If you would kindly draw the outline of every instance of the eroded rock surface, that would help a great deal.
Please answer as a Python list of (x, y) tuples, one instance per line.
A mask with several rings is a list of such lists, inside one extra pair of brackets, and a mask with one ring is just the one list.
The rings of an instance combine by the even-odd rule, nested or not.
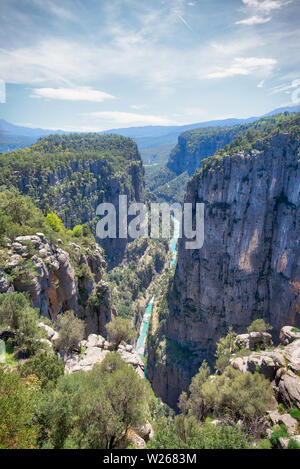
[(55, 319), (59, 313), (72, 309), (79, 317), (85, 320), (87, 334), (94, 332), (105, 334), (105, 324), (111, 320), (115, 313), (112, 303), (110, 287), (102, 278), (106, 268), (106, 263), (104, 259), (102, 248), (95, 243), (91, 242), (90, 246), (85, 248), (74, 243), (70, 243), (62, 248), (60, 243), (54, 244), (47, 239), (42, 232), (35, 235), (18, 237), (14, 242), (9, 244), (7, 254), (7, 270), (12, 276), (12, 280), (8, 281), (8, 276), (4, 269), (0, 273), (0, 293), (8, 293), (15, 291), (29, 293), (31, 305), (39, 310), (40, 315)]
[(167, 343), (174, 342), (184, 353), (180, 364), (173, 353), (167, 354), (166, 365), (168, 369), (175, 368), (176, 372), (170, 375), (164, 371), (164, 365), (155, 365), (159, 360), (154, 351), (149, 361), (149, 373), (152, 383), (160, 383), (159, 387), (165, 390), (167, 403), (175, 406), (180, 393), (185, 390), (204, 358), (213, 362), (216, 343), (220, 337), (225, 336), (230, 325), (237, 333), (243, 333), (251, 322), (260, 316), (273, 326), (272, 333), (274, 340), (278, 342), (280, 329), (287, 324), (300, 327), (300, 185), (299, 140), (287, 133), (278, 133), (262, 144), (257, 143), (257, 149), (250, 152), (239, 151), (235, 154), (212, 159), (189, 181), (185, 202), (205, 204), (204, 245), (200, 250), (185, 249), (185, 238), (179, 240), (177, 265), (174, 281), (170, 286), (168, 296), (169, 314), (164, 332)]

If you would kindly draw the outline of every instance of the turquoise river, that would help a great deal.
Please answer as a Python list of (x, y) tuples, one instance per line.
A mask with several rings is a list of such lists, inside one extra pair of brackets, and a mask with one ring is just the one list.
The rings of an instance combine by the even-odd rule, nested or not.
[[(143, 321), (140, 329), (140, 333), (138, 339), (136, 347), (137, 352), (143, 357), (145, 353), (145, 348), (147, 333), (153, 305), (154, 299), (154, 295), (147, 305), (143, 318)], [(172, 217), (172, 219), (174, 222), (174, 235), (170, 242), (170, 247), (172, 254), (172, 258), (170, 263), (170, 267), (173, 267), (175, 265), (177, 256), (177, 245), (179, 234), (179, 222)]]

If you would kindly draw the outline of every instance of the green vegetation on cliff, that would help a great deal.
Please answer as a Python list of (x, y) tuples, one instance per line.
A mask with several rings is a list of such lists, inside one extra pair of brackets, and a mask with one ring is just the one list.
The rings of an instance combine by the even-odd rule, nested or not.
[(97, 205), (102, 202), (117, 202), (117, 194), (128, 194), (129, 198), (136, 200), (140, 197), (143, 187), (144, 170), (135, 142), (131, 139), (115, 135), (81, 134), (72, 134), (68, 135), (52, 135), (43, 138), (29, 148), (0, 155), (0, 185), (15, 186), (24, 194), (31, 196), (35, 203), (47, 213), (53, 210), (69, 228), (81, 223), (89, 222), (94, 218)]
[(256, 147), (257, 140), (263, 140), (279, 132), (288, 132), (295, 137), (299, 137), (299, 113), (291, 114), (286, 112), (281, 114), (269, 116), (250, 123), (236, 125), (231, 127), (218, 127), (200, 128), (185, 132), (179, 136), (178, 143), (172, 151), (167, 165), (169, 169), (178, 174), (188, 171), (190, 176), (215, 154), (219, 156), (235, 153), (239, 151), (250, 151)]
[(217, 151), (214, 156), (208, 158), (202, 161), (203, 169), (209, 168), (212, 162), (213, 162), (224, 157), (234, 157), (238, 152), (249, 153), (254, 150), (260, 151), (268, 149), (271, 137), (280, 133), (288, 134), (297, 140), (300, 138), (300, 113), (291, 114), (287, 113), (283, 113), (260, 120), (248, 125), (243, 133), (223, 148)]

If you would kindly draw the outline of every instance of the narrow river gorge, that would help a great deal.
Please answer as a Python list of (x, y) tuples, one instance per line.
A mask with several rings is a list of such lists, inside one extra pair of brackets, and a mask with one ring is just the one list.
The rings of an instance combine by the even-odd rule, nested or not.
[[(138, 339), (137, 342), (136, 349), (140, 356), (144, 357), (145, 353), (145, 347), (148, 329), (155, 297), (153, 296), (147, 305), (143, 318)], [(177, 245), (179, 234), (180, 225), (178, 221), (172, 216), (172, 220), (174, 224), (174, 234), (170, 242), (170, 248), (172, 257), (170, 264), (170, 268), (174, 266), (176, 262), (177, 256)]]

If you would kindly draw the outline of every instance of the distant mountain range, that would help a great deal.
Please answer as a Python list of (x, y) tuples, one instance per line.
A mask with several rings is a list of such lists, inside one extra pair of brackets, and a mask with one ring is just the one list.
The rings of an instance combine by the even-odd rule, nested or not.
[[(185, 131), (203, 127), (218, 126), (230, 126), (247, 122), (251, 122), (261, 117), (268, 116), (283, 112), (300, 112), (300, 106), (284, 107), (276, 109), (262, 116), (252, 117), (244, 119), (237, 119), (233, 118), (220, 120), (215, 120), (179, 126), (152, 126), (134, 127), (113, 129), (100, 132), (101, 134), (108, 133), (115, 133), (127, 137), (131, 137), (136, 141), (142, 156), (144, 163), (150, 164), (157, 163), (163, 163), (167, 161), (171, 149), (177, 142), (178, 136)], [(12, 151), (16, 149), (24, 148), (33, 144), (41, 137), (55, 133), (63, 134), (64, 133), (71, 133), (60, 130), (53, 130), (38, 128), (32, 128), (15, 125), (0, 118), (0, 153)]]

